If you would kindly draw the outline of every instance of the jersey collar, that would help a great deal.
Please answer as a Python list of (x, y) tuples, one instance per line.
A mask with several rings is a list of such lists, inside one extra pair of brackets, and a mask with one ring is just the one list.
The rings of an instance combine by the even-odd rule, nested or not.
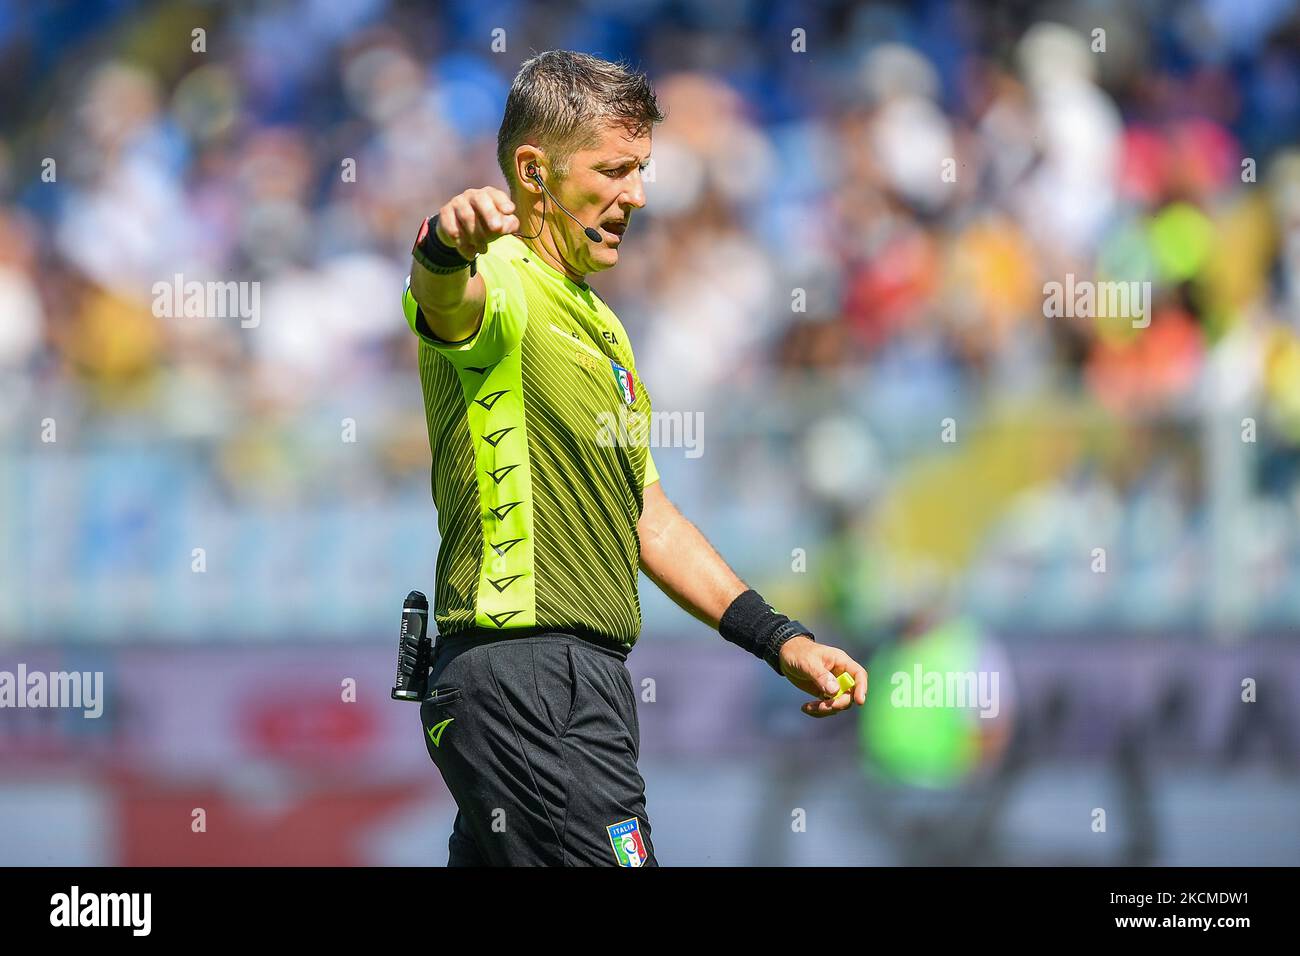
[(567, 275), (550, 264), (520, 238), (519, 242), (522, 249), (522, 256), (530, 265), (535, 264), (552, 277), (561, 280), (581, 293), (587, 294), (592, 292), (591, 288), (586, 282), (577, 282)]

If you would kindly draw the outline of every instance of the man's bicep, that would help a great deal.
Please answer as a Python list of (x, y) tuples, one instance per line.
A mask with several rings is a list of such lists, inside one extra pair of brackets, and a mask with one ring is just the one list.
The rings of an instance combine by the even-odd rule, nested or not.
[[(484, 313), (485, 290), (482, 278), (476, 274), (473, 267), (451, 276), (430, 273), (417, 260), (412, 266), (407, 286), (416, 304), (415, 320), (408, 319), (414, 331), (422, 337), (444, 343), (464, 342), (476, 335)], [(431, 304), (449, 300), (459, 300), (458, 305), (436, 310)]]
[(409, 281), (403, 296), (403, 309), (409, 325), (415, 334), (432, 347), (442, 349), (466, 344), (472, 341), (481, 327), (483, 311), (481, 305), (472, 324), (462, 326), (460, 336), (435, 321), (430, 321), (430, 317), (420, 306), (413, 293)]
[(638, 534), (643, 544), (642, 556), (645, 557), (645, 544), (657, 543), (673, 520), (677, 511), (664, 492), (661, 482), (656, 481), (644, 489), (642, 510), (638, 522)]
[(521, 342), (527, 318), (527, 307), (521, 280), (508, 262), (482, 256), (477, 259), (479, 280), (483, 288), (483, 306), (480, 319), (471, 333), (458, 341), (448, 341), (438, 336), (428, 323), (411, 291), (409, 278), (403, 299), (404, 312), (413, 331), (431, 347), (439, 351), (458, 367), (487, 367), (495, 364), (516, 348)]

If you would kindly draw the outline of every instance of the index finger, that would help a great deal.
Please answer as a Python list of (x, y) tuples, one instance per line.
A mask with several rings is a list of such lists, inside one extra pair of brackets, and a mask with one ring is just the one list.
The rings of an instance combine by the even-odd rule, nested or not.
[(865, 705), (868, 686), (868, 673), (864, 667), (846, 654), (841, 652), (840, 657), (833, 666), (832, 671), (838, 671), (837, 677), (841, 674), (847, 674), (852, 678), (854, 686), (850, 689), (836, 695), (838, 697), (852, 695), (852, 700), (859, 705)]
[(507, 193), (498, 188), (489, 186), (482, 190), (489, 195), (496, 206), (502, 213), (510, 213), (514, 211), (514, 204)]
[(857, 685), (853, 689), (853, 695), (855, 702), (861, 705), (865, 705), (868, 689), (868, 672), (863, 666), (854, 661), (852, 667), (849, 671), (852, 675)]
[(498, 208), (494, 200), (486, 191), (475, 194), (470, 194), (469, 201), (478, 216), (482, 226), (493, 233), (500, 233), (505, 216)]

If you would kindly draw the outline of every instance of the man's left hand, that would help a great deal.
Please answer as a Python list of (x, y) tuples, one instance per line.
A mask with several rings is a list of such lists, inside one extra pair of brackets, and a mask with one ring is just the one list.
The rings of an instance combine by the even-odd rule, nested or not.
[[(855, 703), (860, 706), (865, 704), (868, 686), (868, 675), (865, 669), (841, 649), (817, 643), (806, 636), (797, 636), (785, 642), (780, 649), (781, 673), (795, 686), (818, 700), (803, 703), (801, 708), (805, 714), (817, 718), (830, 716), (849, 709)], [(839, 674), (848, 672), (856, 684), (849, 693), (841, 693), (837, 679)]]

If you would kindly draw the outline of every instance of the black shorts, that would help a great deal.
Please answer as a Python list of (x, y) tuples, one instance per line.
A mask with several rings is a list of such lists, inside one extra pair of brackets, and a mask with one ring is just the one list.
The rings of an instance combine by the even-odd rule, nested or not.
[(656, 865), (645, 803), (644, 782), (638, 770), (639, 736), (634, 687), (622, 653), (570, 634), (544, 633), (512, 637), (476, 632), (437, 640), (427, 696), (420, 707), (425, 745), (459, 808), (449, 843), (449, 865)]

